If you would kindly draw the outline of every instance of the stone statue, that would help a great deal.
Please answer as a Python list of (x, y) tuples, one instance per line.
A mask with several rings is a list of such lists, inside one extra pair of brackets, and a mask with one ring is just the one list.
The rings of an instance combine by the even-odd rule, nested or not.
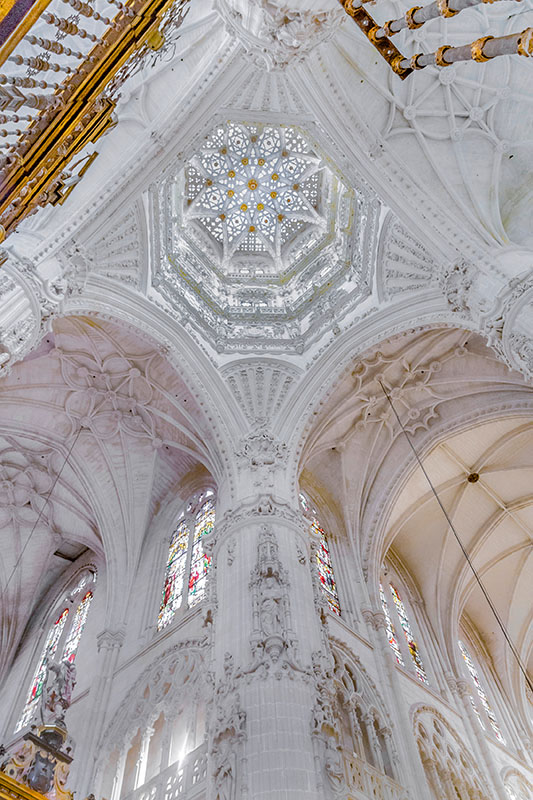
[(219, 751), (215, 753), (215, 765), (214, 769), (215, 791), (215, 796), (216, 800), (233, 800), (235, 775), (234, 764), (234, 753), (228, 747), (221, 743)]
[(274, 577), (267, 577), (264, 583), (262, 594), (260, 610), (260, 616), (261, 630), (265, 636), (283, 635), (282, 608), (282, 597), (279, 585)]
[(340, 750), (334, 737), (329, 737), (326, 743), (325, 764), (326, 773), (332, 788), (337, 791), (342, 788), (344, 781), (344, 769), (342, 757)]
[(50, 663), (47, 668), (42, 690), (40, 706), (40, 715), (42, 724), (63, 723), (65, 711), (70, 706), (72, 699), (72, 692), (76, 682), (76, 666), (65, 658), (60, 664)]

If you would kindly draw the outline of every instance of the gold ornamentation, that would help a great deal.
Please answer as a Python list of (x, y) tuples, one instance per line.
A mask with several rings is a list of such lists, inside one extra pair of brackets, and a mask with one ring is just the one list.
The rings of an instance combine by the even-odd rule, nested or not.
[(404, 69), (401, 65), (404, 60), (404, 56), (400, 54), (394, 56), (391, 60), (390, 65), (393, 71), (397, 74), (401, 75)]
[(410, 10), (406, 12), (405, 17), (406, 22), (409, 29), (416, 29), (421, 27), (425, 22), (416, 22), (414, 19), (414, 14), (422, 8), (419, 6), (414, 6)]
[[(368, 32), (368, 37), (371, 42), (376, 45), (377, 45), (379, 41), (378, 36), (377, 38), (377, 33), (380, 29), (380, 25), (374, 25)], [(384, 37), (379, 37), (379, 38), (383, 38)]]
[(410, 65), (413, 70), (419, 70), (424, 68), (424, 65), (419, 65), (418, 60), (423, 54), (419, 53), (412, 56), (410, 60)]
[(517, 54), (527, 57), (533, 57), (533, 28), (526, 28), (520, 35), (517, 42)]
[(249, 162), (249, 159), (247, 157), (243, 157), (245, 158), (242, 158), (242, 164), (245, 166), (247, 166)]
[(146, 39), (146, 45), (153, 51), (159, 51), (166, 41), (162, 33), (158, 29), (154, 29), (149, 35)]
[(451, 66), (451, 62), (445, 61), (444, 58), (445, 53), (452, 47), (448, 45), (444, 45), (439, 48), (435, 53), (435, 64), (440, 67), (446, 67)]
[(258, 181), (252, 178), (248, 182), (248, 188), (253, 191), (257, 189), (258, 187)]
[[(343, 5), (345, 10), (350, 16), (355, 17), (355, 10), (353, 4), (353, 0), (344, 0), (344, 1)], [(342, 4), (343, 0), (340, 0)]]
[(490, 60), (491, 57), (484, 54), (483, 49), (487, 41), (488, 41), (494, 38), (494, 37), (490, 35), (488, 36), (482, 37), (472, 43), (470, 47), (472, 59), (477, 62), (480, 63)]
[(445, 18), (449, 18), (454, 16), (459, 13), (459, 10), (454, 10), (449, 7), (449, 0), (437, 0), (438, 8), (440, 15)]
[(263, 158), (259, 158), (258, 161), (258, 165), (260, 166), (264, 166), (265, 164), (265, 159)]
[(390, 37), (394, 35), (398, 31), (394, 31), (391, 29), (391, 25), (397, 20), (390, 20), (386, 22), (385, 22), (382, 27), (387, 37)]

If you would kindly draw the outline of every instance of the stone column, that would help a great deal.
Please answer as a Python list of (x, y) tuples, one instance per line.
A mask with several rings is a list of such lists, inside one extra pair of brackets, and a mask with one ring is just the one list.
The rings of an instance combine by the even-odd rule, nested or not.
[(159, 773), (162, 773), (169, 765), (172, 734), (175, 718), (170, 718), (165, 714), (161, 744), (160, 764)]
[(382, 611), (373, 612), (369, 609), (363, 609), (362, 613), (368, 628), (370, 637), (375, 646), (377, 664), (382, 680), (380, 687), (392, 716), (398, 745), (399, 763), (397, 761), (398, 779), (401, 784), (410, 788), (413, 795), (418, 800), (426, 800), (427, 794), (427, 782), (417, 748), (406, 701), (402, 689), (399, 676), (391, 653), (387, 634), (385, 617)]
[(98, 755), (97, 750), (106, 719), (106, 713), (109, 707), (112, 682), (124, 636), (123, 631), (113, 631), (105, 630), (98, 635), (97, 641), (99, 669), (90, 691), (91, 710), (87, 723), (87, 727), (90, 732), (85, 747), (84, 758), (80, 765), (80, 771), (76, 783), (79, 788), (79, 796), (85, 797), (93, 791), (92, 783), (95, 777), (95, 760)]
[(146, 775), (147, 769), (149, 748), (151, 739), (154, 733), (154, 728), (148, 727), (142, 732), (139, 754), (136, 764), (136, 768), (134, 782), (134, 789), (136, 789), (143, 785), (146, 779)]
[[(215, 697), (209, 720), (209, 750), (213, 800), (244, 798), (259, 800), (320, 800), (330, 796), (319, 785), (326, 782), (325, 759), (316, 766), (313, 732), (322, 727), (327, 711), (324, 703), (319, 707), (317, 687), (322, 670), (322, 660), (327, 660), (321, 616), (317, 608), (310, 564), (310, 536), (299, 509), (296, 489), (289, 491), (289, 480), (282, 467), (257, 466), (258, 456), (240, 473), (242, 501), (231, 504), (223, 489), (219, 487), (218, 518), (214, 556), (217, 604), (214, 616)], [(267, 434), (261, 435), (260, 457), (277, 464), (281, 446), (274, 446)], [(271, 446), (275, 449), (272, 459), (268, 451)]]
[(111, 796), (111, 800), (120, 800), (124, 776), (124, 772), (128, 750), (127, 746), (120, 752), (113, 781)]

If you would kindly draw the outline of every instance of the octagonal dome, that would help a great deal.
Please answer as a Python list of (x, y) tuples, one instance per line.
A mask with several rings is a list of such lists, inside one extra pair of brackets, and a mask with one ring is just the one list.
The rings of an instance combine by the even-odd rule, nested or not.
[(379, 204), (365, 186), (352, 187), (307, 131), (296, 125), (259, 122), (218, 122), (175, 170), (161, 180), (155, 192), (155, 226), (159, 233), (153, 284), (175, 312), (212, 343), (218, 351), (275, 349), (302, 352), (310, 341), (316, 340), (328, 325), (334, 327), (335, 319), (368, 295), (368, 274), (372, 264)]
[(298, 242), (310, 232), (318, 241), (326, 232), (327, 199), (331, 175), (296, 128), (250, 125), (231, 123), (216, 128), (198, 153), (193, 156), (185, 171), (185, 197), (184, 220), (198, 225), (197, 235), (207, 233), (218, 254), (220, 264), (229, 272), (237, 262), (257, 265), (278, 274), (298, 258)]

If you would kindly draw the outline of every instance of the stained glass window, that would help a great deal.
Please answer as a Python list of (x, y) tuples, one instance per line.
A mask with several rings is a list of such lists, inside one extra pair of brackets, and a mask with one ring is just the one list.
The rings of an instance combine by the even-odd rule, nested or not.
[(316, 553), (316, 558), (320, 583), (324, 594), (332, 611), (340, 616), (340, 606), (327, 537), (326, 533), (319, 522), (316, 510), (313, 508), (308, 499), (303, 493), (300, 493), (300, 501), (303, 512), (310, 522), (311, 533), (318, 538), (318, 545)]
[(176, 611), (180, 607), (182, 600), (184, 579), (190, 530), (186, 522), (182, 520), (177, 526), (171, 538), (168, 554), (166, 571), (161, 604), (158, 619), (158, 630), (163, 629), (172, 619)]
[(488, 699), (479, 677), (477, 670), (469, 653), (463, 642), (459, 641), (458, 643), (464, 660), (471, 678), (477, 690), (477, 692), (492, 729), (497, 739), (504, 744), (506, 743), (498, 724), (494, 713), (488, 701)]
[(215, 519), (214, 493), (211, 489), (193, 497), (189, 501), (172, 536), (168, 553), (165, 579), (157, 626), (159, 631), (170, 623), (176, 611), (184, 605), (191, 607), (201, 600), (204, 596), (211, 559), (204, 551), (204, 537), (213, 530)]
[(72, 664), (75, 660), (76, 654), (79, 643), (86, 621), (93, 595), (91, 591), (88, 591), (83, 598), (77, 608), (74, 620), (65, 644), (63, 655), (63, 659), (68, 659)]
[(401, 627), (402, 627), (415, 670), (417, 677), (423, 682), (428, 684), (428, 681), (416, 641), (415, 641), (406, 610), (399, 593), (395, 586), (391, 582), (390, 587), (391, 594), (397, 612)]
[(57, 649), (58, 643), (66, 623), (70, 609), (65, 608), (50, 629), (37, 666), (25, 706), (21, 717), (16, 727), (15, 732), (17, 732), (28, 724), (33, 716), (38, 700), (41, 694), (46, 673), (47, 664), (53, 657)]
[(188, 604), (191, 606), (200, 601), (204, 595), (207, 576), (211, 562), (211, 557), (207, 556), (204, 550), (204, 546), (203, 537), (213, 530), (215, 519), (215, 510), (213, 500), (208, 498), (196, 514), (194, 533), (188, 591)]
[(404, 664), (403, 658), (399, 647), (393, 623), (390, 614), (384, 590), (382, 585), (380, 582), (380, 596), (382, 607), (384, 613), (389, 644), (393, 652), (398, 663), (403, 666)]

